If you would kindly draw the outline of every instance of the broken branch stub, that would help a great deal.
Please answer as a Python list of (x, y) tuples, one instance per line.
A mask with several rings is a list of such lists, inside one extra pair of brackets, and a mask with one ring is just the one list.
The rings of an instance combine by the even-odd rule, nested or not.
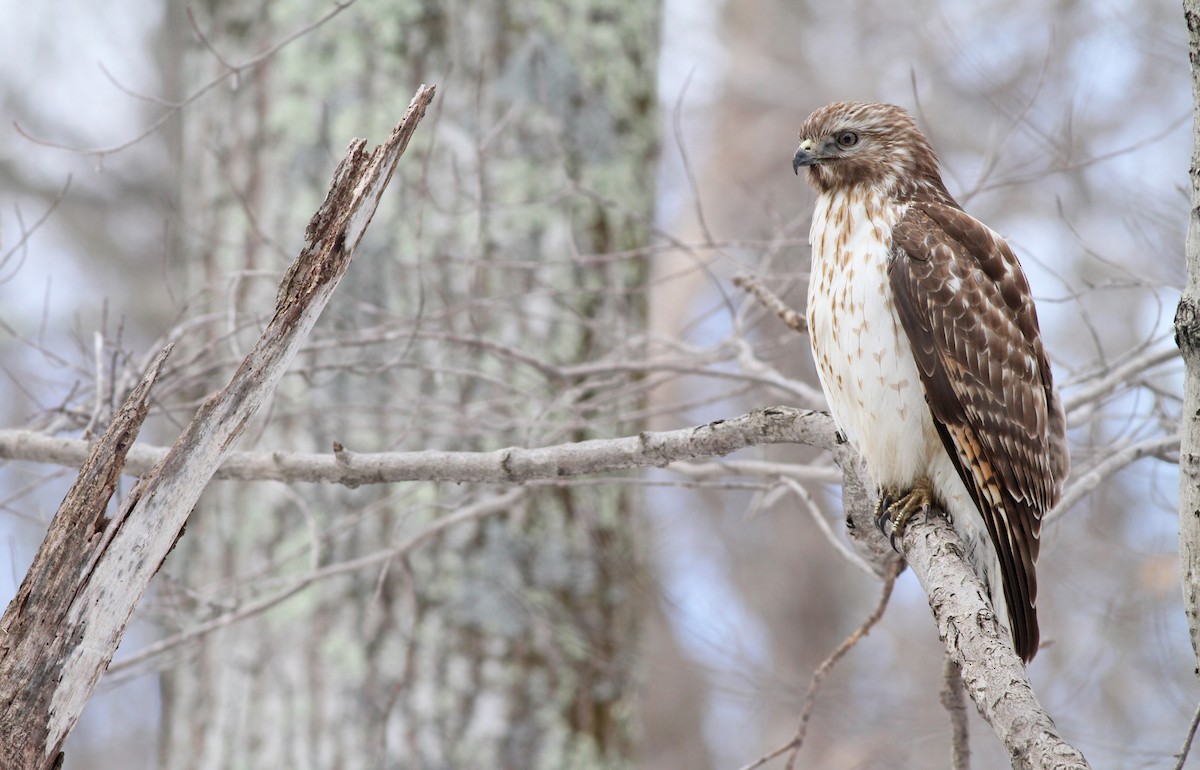
[[(134, 489), (118, 515), (88, 549), (76, 550), (78, 536), (44, 545), (35, 568), (51, 574), (82, 576), (54, 587), (54, 595), (26, 593), (15, 600), (0, 627), (0, 767), (50, 768), (60, 761), (60, 749), (114, 653), (134, 609), (179, 536), (199, 496), (260, 407), (269, 398), (343, 276), (403, 152), (434, 95), (433, 87), (421, 86), (390, 138), (370, 153), (362, 140), (355, 140), (335, 172), (329, 192), (308, 226), (306, 244), (281, 283), (273, 319), (224, 389), (208, 398), (165, 456)], [(92, 522), (102, 511), (121, 468), (105, 466), (100, 483), (86, 490)], [(2, 632), (34, 617), (57, 642), (50, 646), (27, 644), (22, 631), (5, 636)], [(31, 570), (26, 582), (42, 587), (44, 578)], [(127, 450), (133, 438), (120, 443)]]

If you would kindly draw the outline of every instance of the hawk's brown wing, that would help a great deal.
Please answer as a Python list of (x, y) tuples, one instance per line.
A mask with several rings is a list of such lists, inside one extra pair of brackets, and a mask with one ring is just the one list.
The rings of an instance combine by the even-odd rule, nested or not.
[(980, 512), (999, 556), (1003, 586), (1016, 651), (1028, 662), (1038, 648), (1035, 563), (1038, 555), (1041, 516), (1057, 502), (1068, 465), (1064, 418), (1053, 385), (1028, 284), (1013, 253), (1001, 238), (958, 208), (939, 203), (915, 203), (894, 229), (889, 276), (899, 319), (911, 343), (925, 389), (927, 400), (944, 444)]

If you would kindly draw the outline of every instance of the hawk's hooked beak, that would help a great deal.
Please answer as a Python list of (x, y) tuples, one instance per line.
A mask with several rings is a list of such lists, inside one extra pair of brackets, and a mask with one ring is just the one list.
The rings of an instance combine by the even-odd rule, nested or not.
[(814, 142), (810, 139), (803, 140), (798, 149), (794, 155), (792, 164), (794, 173), (798, 175), (799, 168), (811, 166), (817, 163), (818, 158), (814, 152)]

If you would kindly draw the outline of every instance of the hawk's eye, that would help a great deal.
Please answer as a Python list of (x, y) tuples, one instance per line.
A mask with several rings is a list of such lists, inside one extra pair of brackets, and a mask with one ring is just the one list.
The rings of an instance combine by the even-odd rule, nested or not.
[(837, 135), (836, 141), (839, 146), (845, 148), (851, 147), (857, 144), (859, 140), (858, 134), (852, 131), (844, 131)]

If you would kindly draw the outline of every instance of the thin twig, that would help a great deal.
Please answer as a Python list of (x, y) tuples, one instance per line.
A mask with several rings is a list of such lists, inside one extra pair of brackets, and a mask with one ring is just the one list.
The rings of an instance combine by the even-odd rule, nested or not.
[(693, 203), (698, 225), (705, 238), (707, 244), (713, 244), (714, 240), (706, 222), (697, 179), (688, 154), (682, 127), (682, 107), (686, 93), (689, 88), (695, 73), (694, 68), (688, 75), (675, 102), (672, 114), (672, 127), (683, 167), (692, 196)]
[(104, 403), (105, 387), (105, 368), (103, 359), (104, 345), (104, 339), (100, 332), (95, 332), (93, 336), (93, 361), (95, 382), (94, 387), (94, 399), (93, 408), (88, 422), (82, 432), (85, 439), (91, 439), (93, 430), (101, 420)]
[[(500, 495), (493, 496), (464, 507), (453, 513), (437, 519), (423, 529), (394, 546), (384, 548), (360, 557), (312, 569), (279, 591), (256, 599), (197, 625), (157, 641), (130, 655), (112, 663), (107, 670), (109, 676), (129, 670), (180, 646), (197, 640), (220, 629), (261, 614), (291, 598), (318, 581), (345, 574), (402, 558), (445, 530), (458, 524), (508, 512), (528, 493), (523, 487), (516, 487)], [(314, 556), (316, 543), (314, 538)]]
[(827, 402), (824, 395), (820, 389), (798, 379), (786, 377), (774, 367), (758, 358), (750, 344), (745, 339), (737, 338), (732, 340), (737, 352), (736, 359), (742, 374), (775, 388), (798, 399), (797, 404), (816, 409), (827, 409)]
[(786, 765), (787, 770), (793, 770), (796, 758), (806, 736), (807, 729), (819, 690), (825, 678), (832, 669), (860, 640), (866, 636), (882, 617), (888, 604), (897, 578), (904, 566), (902, 561), (896, 560), (889, 565), (889, 570), (885, 578), (880, 600), (870, 616), (833, 651), (818, 667), (813, 674), (804, 700), (796, 731), (791, 740), (748, 765), (744, 766), (741, 770), (753, 770), (782, 755), (790, 752)]
[(851, 564), (872, 577), (877, 575), (875, 568), (850, 548), (834, 530), (827, 520), (807, 489), (795, 479), (787, 477), (780, 477), (779, 481), (798, 497), (830, 544)]
[(732, 283), (737, 287), (749, 293), (771, 310), (790, 328), (799, 333), (808, 334), (808, 327), (806, 319), (799, 313), (787, 306), (783, 301), (767, 288), (754, 276), (740, 272), (731, 279)]
[[(26, 248), (30, 238), (41, 228), (66, 197), (72, 182), (72, 176), (68, 175), (62, 187), (38, 218), (30, 226), (26, 227), (21, 216), (19, 207), (15, 207), (15, 214), (20, 224), (20, 236), (14, 244), (0, 256), (0, 268), (7, 266), (11, 258), (19, 251)], [(20, 269), (24, 262), (23, 256), (7, 275), (0, 277), (0, 284), (8, 282)]]
[(1128, 360), (1100, 370), (1093, 376), (1083, 380), (1063, 385), (1069, 392), (1063, 399), (1063, 408), (1068, 414), (1086, 406), (1092, 406), (1106, 398), (1118, 388), (1126, 387), (1140, 375), (1145, 374), (1157, 367), (1179, 361), (1179, 350), (1172, 346), (1164, 346), (1157, 349), (1150, 349), (1132, 356)]
[(1173, 770), (1182, 770), (1186, 762), (1198, 725), (1200, 725), (1200, 706), (1198, 706), (1191, 721), (1182, 746), (1180, 751), (1177, 755), (1177, 761)]
[(292, 43), (319, 28), (352, 4), (357, 0), (343, 0), (334, 3), (331, 9), (314, 21), (289, 34), (262, 52), (235, 66), (225, 65), (225, 69), (179, 102), (172, 105), (134, 137), (118, 144), (93, 148), (79, 148), (40, 138), (28, 132), (14, 120), (13, 125), (17, 133), (29, 141), (42, 146), (101, 157), (119, 152), (138, 143), (155, 132), (184, 109), (226, 81), (230, 75), (238, 77), (247, 69), (258, 66)]
[(192, 8), (188, 7), (186, 13), (189, 23), (194, 33), (207, 50), (211, 53), (224, 68), (238, 76), (239, 76), (239, 68), (230, 62), (218, 51), (205, 34), (198, 23)]
[(1075, 473), (1058, 504), (1042, 518), (1044, 525), (1057, 520), (1073, 506), (1124, 467), (1144, 458), (1179, 450), (1181, 437), (1178, 433), (1164, 436), (1156, 436), (1111, 452), (1100, 461), (1083, 471)]
[(969, 770), (970, 752), (968, 722), (964, 691), (960, 668), (953, 658), (948, 655), (944, 658), (943, 670), (944, 686), (940, 696), (941, 702), (948, 712), (952, 728), (952, 742), (951, 746), (952, 770)]

